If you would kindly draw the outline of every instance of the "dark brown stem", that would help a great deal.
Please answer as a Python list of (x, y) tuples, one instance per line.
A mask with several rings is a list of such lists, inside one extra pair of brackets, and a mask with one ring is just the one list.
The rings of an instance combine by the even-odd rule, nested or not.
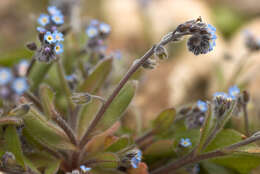
[(53, 107), (52, 110), (52, 117), (55, 122), (62, 128), (69, 138), (71, 142), (75, 145), (77, 145), (77, 140), (75, 135), (73, 131), (69, 125), (67, 123), (62, 117), (62, 116), (59, 115)]
[(138, 146), (139, 145), (141, 144), (152, 136), (154, 135), (154, 134), (153, 130), (151, 130), (147, 132), (146, 133), (135, 140), (135, 142)]
[(36, 62), (36, 59), (33, 57), (30, 63), (26, 73), (26, 77), (28, 77), (32, 69)]
[(231, 145), (215, 151), (202, 154), (201, 155), (193, 156), (193, 153), (191, 153), (177, 161), (175, 161), (167, 165), (157, 169), (151, 172), (150, 174), (165, 174), (172, 173), (176, 170), (189, 164), (194, 163), (200, 162), (200, 161), (209, 159), (222, 156), (228, 155), (233, 152), (235, 152), (235, 149), (239, 148), (239, 147), (247, 145), (256, 141), (260, 140), (260, 136), (253, 136), (251, 137), (246, 139), (242, 141)]
[(221, 151), (214, 151), (212, 152), (206, 153), (198, 156), (192, 157), (192, 155), (190, 155), (186, 156), (179, 160), (157, 169), (151, 172), (150, 174), (166, 174), (173, 173), (173, 171), (182, 167), (188, 164), (195, 163), (204, 160), (212, 158), (227, 155)]
[(26, 97), (34, 103), (37, 108), (41, 111), (43, 111), (43, 109), (41, 103), (37, 97), (31, 93), (27, 91), (24, 95)]
[(119, 83), (115, 90), (113, 92), (101, 108), (97, 114), (95, 118), (90, 125), (87, 130), (80, 143), (79, 147), (82, 149), (89, 140), (90, 140), (89, 135), (94, 128), (95, 128), (99, 121), (102, 117), (105, 112), (119, 92), (129, 79), (137, 70), (147, 59), (151, 57), (154, 53), (155, 46), (153, 46), (137, 63), (133, 65), (127, 73)]
[(122, 88), (134, 73), (155, 53), (155, 48), (158, 46), (163, 46), (172, 41), (176, 36), (177, 28), (176, 30), (172, 32), (169, 34), (156, 45), (155, 45), (146, 52), (144, 56), (141, 57), (138, 61), (133, 64), (129, 70), (121, 80), (115, 89), (104, 104), (100, 109), (96, 116), (88, 128), (86, 132), (80, 142), (79, 147), (81, 149), (84, 147), (91, 138), (89, 136), (91, 132), (96, 126), (103, 115), (112, 102), (113, 100), (118, 94)]
[(243, 110), (244, 121), (245, 131), (246, 136), (250, 137), (248, 136), (250, 136), (249, 126), (248, 113), (247, 108), (247, 104), (243, 104), (242, 108)]

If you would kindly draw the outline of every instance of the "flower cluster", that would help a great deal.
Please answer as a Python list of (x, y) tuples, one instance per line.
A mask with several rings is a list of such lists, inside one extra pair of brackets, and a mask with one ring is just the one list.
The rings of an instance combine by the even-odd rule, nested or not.
[(4, 68), (6, 67), (0, 67), (0, 97), (1, 99), (14, 100), (18, 98), (20, 96), (26, 91), (28, 90), (29, 86), (27, 79), (26, 80), (25, 75), (29, 66), (29, 64), (27, 61), (23, 60), (17, 65), (16, 65), (14, 69)]
[(230, 95), (223, 92), (216, 92), (213, 97), (213, 109), (214, 113), (217, 118), (222, 118), (231, 108), (232, 104), (232, 100), (233, 100), (231, 96)]
[(37, 53), (36, 52), (36, 57), (39, 61), (48, 62), (49, 62), (56, 59), (56, 55), (62, 54), (63, 50), (63, 45), (60, 43), (64, 41), (63, 34), (63, 33), (58, 31), (58, 27), (59, 27), (64, 23), (64, 19), (63, 15), (59, 9), (58, 9), (54, 6), (49, 6), (48, 9), (49, 15), (47, 14), (41, 14), (39, 18), (38, 17), (38, 22), (41, 26), (42, 27), (37, 27), (37, 31), (39, 32), (39, 38), (41, 42), (41, 46), (37, 51), (37, 46), (36, 47)]
[(192, 52), (196, 55), (202, 54), (206, 54), (211, 51), (213, 50), (213, 49), (216, 45), (216, 41), (217, 37), (215, 33), (216, 32), (216, 28), (209, 24), (203, 23), (201, 18), (196, 19), (198, 20), (193, 20), (185, 22), (185, 23), (178, 26), (176, 34), (179, 37), (176, 37), (174, 41), (176, 41), (180, 40), (183, 36), (187, 35), (191, 35), (191, 36), (188, 40), (187, 44), (188, 50)]
[(134, 149), (130, 151), (125, 154), (121, 160), (121, 167), (123, 167), (130, 168), (130, 167), (134, 168), (138, 168), (140, 161), (141, 163), (142, 157), (142, 152), (138, 149)]
[(188, 129), (197, 128), (202, 126), (206, 115), (206, 112), (208, 109), (207, 103), (203, 101), (199, 100), (198, 100), (195, 107), (193, 107), (190, 111), (185, 114), (186, 119), (185, 122), (186, 126)]
[(131, 164), (133, 168), (138, 168), (140, 161), (141, 163), (142, 156), (142, 152), (139, 150), (138, 150), (135, 156), (133, 156), (131, 160)]
[(98, 58), (103, 58), (107, 47), (104, 42), (105, 40), (109, 35), (111, 31), (111, 27), (107, 24), (102, 22), (100, 22), (97, 20), (92, 20), (89, 25), (86, 29), (86, 34), (89, 39), (87, 45), (86, 51), (89, 52), (91, 52), (96, 54), (100, 57)]
[(47, 14), (41, 14), (39, 18), (38, 19), (38, 23), (43, 27), (37, 27), (37, 31), (41, 32), (45, 32), (49, 30), (56, 30), (56, 28), (64, 23), (64, 17), (60, 10), (58, 9), (54, 6), (49, 6), (47, 9), (49, 13), (49, 15)]

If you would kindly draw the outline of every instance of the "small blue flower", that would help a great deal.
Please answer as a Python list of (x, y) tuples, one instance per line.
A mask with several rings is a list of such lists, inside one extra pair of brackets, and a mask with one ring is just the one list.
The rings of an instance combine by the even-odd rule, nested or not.
[(49, 15), (45, 14), (41, 14), (39, 18), (38, 19), (38, 23), (43, 26), (46, 26), (48, 23), (49, 25), (50, 19)]
[(64, 41), (63, 35), (60, 31), (59, 33), (56, 29), (56, 31), (54, 31), (53, 36), (55, 39), (55, 40), (59, 42)]
[(42, 27), (37, 27), (37, 29), (36, 27), (37, 31), (41, 33), (45, 33), (46, 31), (46, 29)]
[(93, 38), (97, 36), (98, 35), (98, 31), (96, 27), (92, 26), (90, 26), (86, 29), (86, 33), (89, 38)]
[(27, 72), (29, 66), (29, 62), (26, 60), (21, 60), (18, 65), (17, 70), (17, 71), (20, 77), (21, 76), (25, 76)]
[(197, 106), (200, 110), (202, 112), (206, 112), (207, 110), (207, 103), (200, 100), (197, 101)]
[(28, 90), (29, 87), (26, 79), (24, 78), (19, 78), (15, 79), (12, 83), (12, 89), (19, 95), (23, 94), (26, 90)]
[(55, 6), (49, 6), (47, 9), (50, 14), (53, 15), (57, 14), (61, 14), (61, 11)]
[(52, 21), (56, 24), (59, 25), (63, 24), (64, 22), (64, 16), (61, 14), (55, 14), (51, 16)]
[(214, 27), (210, 24), (208, 24), (208, 30), (211, 35), (211, 36), (209, 51), (212, 51), (213, 49), (216, 45), (216, 41), (217, 37), (215, 33), (216, 32), (216, 28)]
[(45, 40), (50, 44), (57, 42), (56, 41), (55, 37), (54, 36), (51, 32), (46, 32), (46, 34), (44, 36), (44, 40)]
[(99, 27), (100, 31), (105, 34), (109, 34), (111, 30), (111, 29), (110, 25), (103, 23), (101, 23)]
[(231, 97), (232, 99), (236, 99), (236, 98), (240, 92), (240, 89), (235, 85), (233, 86), (231, 86), (228, 91), (228, 93)]
[(61, 54), (64, 50), (63, 49), (63, 45), (61, 43), (57, 43), (54, 48), (56, 54)]
[(141, 163), (142, 157), (142, 153), (139, 149), (136, 154), (131, 160), (130, 163), (131, 161), (131, 166), (134, 168), (138, 168), (140, 161)]
[(91, 168), (84, 166), (86, 165), (81, 165), (80, 168), (84, 173), (91, 171)]
[(8, 68), (0, 68), (0, 85), (5, 85), (11, 81), (13, 77), (11, 70)]
[(184, 147), (188, 147), (192, 145), (192, 144), (189, 138), (181, 138), (180, 143), (181, 146)]

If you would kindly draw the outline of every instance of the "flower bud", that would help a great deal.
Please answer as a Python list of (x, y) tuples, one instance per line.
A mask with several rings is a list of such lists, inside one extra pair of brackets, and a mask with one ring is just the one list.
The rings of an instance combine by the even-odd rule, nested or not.
[(213, 103), (213, 110), (214, 114), (217, 118), (221, 118), (231, 109), (232, 105), (232, 97), (231, 97), (225, 93), (223, 92), (218, 92), (214, 94)]
[(144, 67), (142, 68), (149, 69), (154, 69), (156, 66), (156, 60), (154, 59), (150, 59), (146, 60), (142, 66)]
[(160, 59), (161, 60), (162, 60), (168, 59), (168, 53), (165, 47), (164, 47), (160, 45), (155, 48), (155, 53), (156, 57)]
[(74, 103), (77, 104), (86, 104), (90, 102), (92, 97), (91, 96), (89, 93), (73, 93), (71, 98)]
[(142, 152), (138, 149), (134, 149), (132, 150), (125, 153), (127, 154), (124, 154), (120, 162), (122, 168), (123, 167), (128, 168), (132, 167), (134, 168), (138, 168), (140, 161), (141, 163), (142, 156)]
[(27, 43), (26, 46), (29, 50), (34, 51), (38, 50), (37, 49), (37, 46), (35, 42), (29, 42), (31, 43)]
[(22, 104), (18, 106), (10, 111), (8, 115), (11, 116), (23, 116), (29, 112), (30, 108), (30, 104)]

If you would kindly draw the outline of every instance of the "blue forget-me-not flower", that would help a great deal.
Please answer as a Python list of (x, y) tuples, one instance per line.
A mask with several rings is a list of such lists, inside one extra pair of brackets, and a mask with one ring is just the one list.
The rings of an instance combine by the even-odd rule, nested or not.
[(20, 95), (22, 94), (29, 88), (26, 78), (21, 77), (16, 79), (12, 82), (12, 88), (15, 92), (16, 94)]
[(64, 50), (63, 49), (63, 45), (61, 43), (57, 43), (54, 48), (56, 54), (61, 54)]
[(231, 86), (228, 91), (229, 97), (230, 95), (232, 99), (236, 99), (237, 97), (240, 93), (240, 89), (235, 85), (233, 86)]
[(180, 143), (181, 146), (184, 147), (188, 147), (192, 145), (192, 144), (189, 138), (181, 138)]
[(0, 85), (5, 85), (11, 81), (13, 77), (11, 70), (8, 68), (0, 68)]
[(38, 19), (38, 23), (43, 26), (45, 26), (50, 23), (50, 19), (49, 15), (45, 14), (41, 14), (39, 18)]
[(203, 101), (199, 100), (197, 102), (197, 106), (200, 110), (202, 112), (206, 112), (207, 110), (207, 103)]

